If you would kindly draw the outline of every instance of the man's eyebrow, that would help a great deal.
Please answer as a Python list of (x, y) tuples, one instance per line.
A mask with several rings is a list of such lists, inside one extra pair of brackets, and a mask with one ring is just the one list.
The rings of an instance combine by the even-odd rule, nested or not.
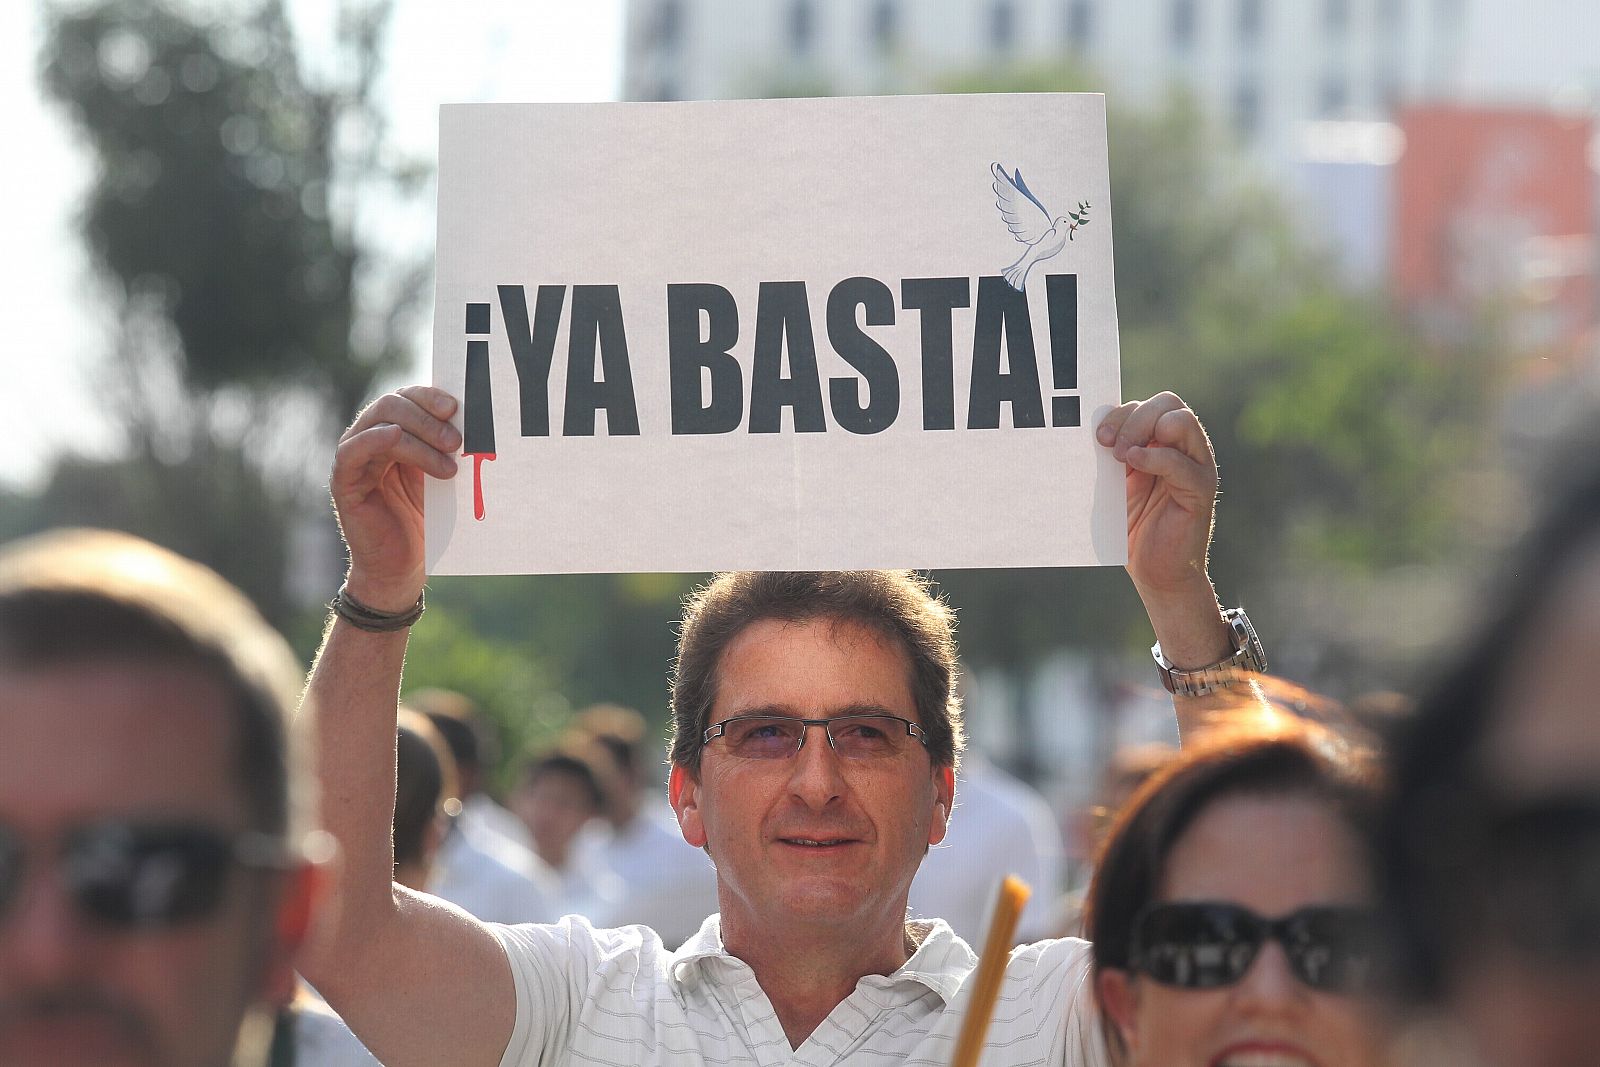
[(834, 714), (837, 716), (867, 714), (884, 714), (896, 717), (906, 717), (900, 711), (876, 704), (851, 704), (840, 709)]

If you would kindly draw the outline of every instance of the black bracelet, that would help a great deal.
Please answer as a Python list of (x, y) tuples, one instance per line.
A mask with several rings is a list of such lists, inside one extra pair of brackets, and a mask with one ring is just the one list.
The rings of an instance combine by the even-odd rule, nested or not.
[(393, 613), (380, 611), (362, 603), (348, 592), (348, 586), (343, 584), (329, 605), (333, 612), (356, 627), (368, 632), (381, 633), (398, 631), (411, 626), (419, 619), (425, 608), (425, 591), (419, 594), (416, 604), (405, 612)]

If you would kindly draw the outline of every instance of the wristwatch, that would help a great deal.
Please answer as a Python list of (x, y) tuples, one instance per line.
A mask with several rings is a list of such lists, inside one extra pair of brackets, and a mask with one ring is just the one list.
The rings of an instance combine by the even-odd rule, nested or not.
[(1187, 670), (1174, 667), (1162, 653), (1159, 641), (1152, 646), (1151, 651), (1164, 687), (1175, 695), (1202, 696), (1237, 684), (1245, 673), (1265, 673), (1267, 664), (1263, 646), (1243, 609), (1233, 608), (1223, 613), (1235, 651), (1230, 656), (1207, 666)]

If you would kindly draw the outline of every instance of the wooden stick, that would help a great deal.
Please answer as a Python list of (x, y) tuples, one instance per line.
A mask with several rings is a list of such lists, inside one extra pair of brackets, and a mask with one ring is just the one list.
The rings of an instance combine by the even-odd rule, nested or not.
[(951, 1067), (976, 1067), (999, 992), (1021, 912), (1031, 894), (1030, 888), (1018, 878), (1007, 874), (1002, 882), (973, 982), (973, 991), (956, 1043)]

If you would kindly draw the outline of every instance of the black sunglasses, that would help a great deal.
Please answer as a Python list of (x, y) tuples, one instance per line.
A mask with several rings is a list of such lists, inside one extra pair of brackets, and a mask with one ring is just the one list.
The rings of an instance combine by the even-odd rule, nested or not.
[(1292, 972), (1307, 986), (1324, 992), (1351, 993), (1367, 989), (1375, 976), (1377, 937), (1375, 913), (1371, 909), (1342, 906), (1309, 906), (1279, 919), (1266, 919), (1240, 905), (1218, 902), (1167, 902), (1148, 905), (1135, 917), (1129, 966), (1163, 984), (1186, 989), (1214, 988), (1234, 984), (1244, 977), (1266, 940), (1276, 939), (1285, 950)]
[[(58, 846), (62, 880), (81, 914), (103, 925), (120, 928), (153, 929), (198, 919), (213, 913), (223, 899), (230, 872), (235, 865), (271, 869), (289, 866), (289, 852), (279, 839), (257, 832), (231, 833), (198, 823), (104, 821), (77, 826), (63, 835)], [(0, 824), (0, 919), (15, 900), (25, 878), (28, 850), (18, 832)]]
[(1553, 796), (1500, 807), (1480, 819), (1477, 845), (1470, 855), (1471, 868), (1479, 873), (1471, 884), (1457, 889), (1474, 901), (1470, 919), (1483, 934), (1498, 934), (1521, 952), (1556, 966), (1591, 966), (1600, 959), (1600, 793)]

